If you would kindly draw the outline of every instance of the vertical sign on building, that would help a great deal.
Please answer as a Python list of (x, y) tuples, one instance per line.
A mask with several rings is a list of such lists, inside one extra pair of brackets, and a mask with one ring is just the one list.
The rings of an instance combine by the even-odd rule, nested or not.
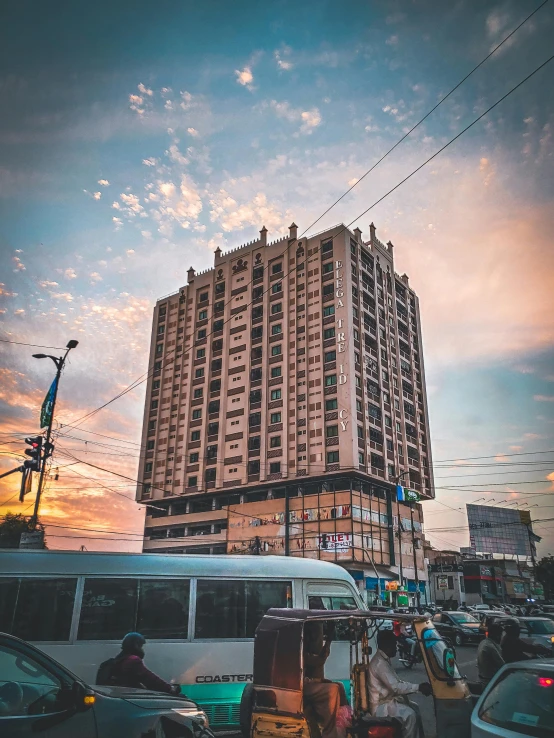
[[(337, 381), (339, 386), (347, 384), (347, 366), (345, 362), (347, 354), (347, 323), (345, 318), (344, 291), (344, 282), (343, 263), (340, 259), (335, 261), (335, 304), (336, 334), (338, 376)], [(342, 407), (339, 411), (339, 420), (341, 431), (346, 432), (348, 428), (348, 410)]]

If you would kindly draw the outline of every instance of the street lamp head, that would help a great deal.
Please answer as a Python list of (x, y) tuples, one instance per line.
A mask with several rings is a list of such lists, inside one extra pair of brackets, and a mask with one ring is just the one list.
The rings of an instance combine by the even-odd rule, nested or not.
[(71, 349), (75, 348), (78, 344), (78, 341), (73, 339), (68, 342), (66, 347), (67, 349)]
[(47, 358), (47, 355), (38, 353), (40, 354), (34, 354), (32, 355), (34, 359), (35, 358), (40, 359)]

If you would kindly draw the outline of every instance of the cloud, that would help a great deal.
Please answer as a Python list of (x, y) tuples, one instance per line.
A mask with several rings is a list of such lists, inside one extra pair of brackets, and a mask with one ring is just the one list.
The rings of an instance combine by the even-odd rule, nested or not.
[(235, 70), (236, 79), (237, 83), (245, 87), (252, 92), (254, 90), (253, 83), (254, 77), (250, 66), (246, 66), (241, 70)]
[(547, 480), (551, 482), (552, 482), (552, 484), (550, 488), (550, 491), (554, 491), (554, 472), (550, 472), (546, 477)]
[(174, 143), (169, 146), (169, 148), (166, 152), (166, 154), (173, 162), (183, 166), (189, 165), (189, 160), (181, 153), (176, 143)]
[(210, 199), (211, 206), (210, 217), (212, 222), (218, 222), (223, 230), (228, 232), (242, 229), (253, 224), (259, 228), (261, 224), (266, 226), (270, 231), (284, 226), (284, 221), (292, 217), (289, 211), (285, 215), (269, 202), (266, 195), (262, 192), (258, 192), (251, 200), (240, 203), (225, 190), (221, 190)]
[(39, 282), (39, 286), (43, 287), (43, 288), (47, 289), (59, 286), (59, 283), (54, 281), (44, 280)]
[(100, 200), (101, 199), (102, 193), (98, 191), (93, 193), (93, 199), (98, 200)]
[(518, 452), (523, 450), (523, 446), (515, 445), (511, 445), (513, 446), (509, 446), (509, 450), (510, 450), (513, 452)]
[[(5, 297), (13, 297), (17, 296), (18, 293), (14, 292), (12, 292), (6, 289), (6, 285), (4, 283), (0, 283), (0, 296)], [(57, 283), (52, 283), (55, 284)]]
[(192, 127), (187, 128), (187, 133), (193, 137), (197, 137), (199, 136), (199, 132), (194, 128)]
[(149, 158), (141, 160), (143, 164), (149, 167), (153, 167), (157, 165), (158, 161), (156, 158), (152, 157)]
[(76, 271), (72, 268), (66, 268), (62, 273), (62, 270), (58, 270), (59, 272), (63, 274), (66, 279), (74, 279), (78, 276), (77, 275)]
[(101, 275), (97, 272), (93, 272), (89, 274), (90, 280), (92, 285), (100, 281), (102, 281), (102, 279)]
[(19, 316), (21, 316), (25, 314), (25, 309), (21, 308), (14, 310), (14, 315)]
[(153, 95), (153, 90), (146, 87), (143, 83), (139, 83), (138, 88), (139, 92), (144, 95), (146, 95), (152, 97)]
[(305, 134), (311, 134), (315, 128), (321, 124), (322, 120), (321, 113), (317, 107), (304, 111), (300, 108), (295, 108), (287, 101), (280, 101), (272, 100), (267, 104), (263, 105), (272, 109), (279, 118), (282, 118), (292, 123), (301, 122), (299, 132)]
[(291, 53), (291, 48), (285, 47), (282, 51), (276, 50), (274, 53), (274, 57), (277, 63), (277, 67), (281, 70), (285, 71), (289, 71), (293, 69), (294, 65), (289, 59), (283, 58)]
[(538, 402), (554, 402), (554, 396), (552, 395), (546, 395), (538, 394), (533, 396), (533, 399)]
[(14, 267), (13, 271), (16, 272), (21, 271), (25, 271), (26, 269), (25, 265), (21, 262), (20, 258), (16, 256), (12, 256), (12, 262), (14, 263)]
[(106, 187), (110, 185), (110, 182), (106, 179), (100, 179), (99, 181), (98, 179), (98, 184), (104, 187)]
[(127, 249), (126, 252), (127, 255), (131, 256), (135, 254), (135, 250), (133, 249)]
[(157, 193), (150, 193), (150, 200), (158, 204), (150, 212), (151, 216), (158, 224), (158, 231), (163, 235), (168, 237), (173, 235), (173, 229), (177, 225), (184, 229), (193, 228), (203, 208), (202, 200), (197, 186), (193, 179), (186, 174), (182, 174), (178, 185), (172, 181), (158, 181), (157, 186)]
[(399, 40), (397, 35), (392, 35), (384, 42), (388, 45), (393, 47), (397, 47), (398, 45)]
[(130, 109), (136, 112), (140, 115), (143, 115), (146, 109), (142, 107), (144, 100), (141, 96), (134, 94), (129, 94)]
[(115, 200), (111, 207), (117, 210), (124, 214), (129, 219), (135, 218), (138, 215), (143, 215), (144, 208), (140, 203), (139, 197), (132, 193), (121, 193), (120, 196), (121, 203)]

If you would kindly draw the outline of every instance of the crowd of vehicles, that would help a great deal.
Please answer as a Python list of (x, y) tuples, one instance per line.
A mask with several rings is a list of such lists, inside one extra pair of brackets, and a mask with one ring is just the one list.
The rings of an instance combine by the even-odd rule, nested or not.
[[(396, 718), (378, 718), (370, 711), (368, 671), (379, 631), (394, 630), (404, 666), (422, 663), (430, 685), (437, 724), (437, 738), (485, 738), (523, 735), (544, 738), (554, 737), (554, 668), (548, 659), (505, 665), (478, 698), (456, 664), (455, 646), (484, 638), (491, 617), (502, 619), (509, 614), (498, 610), (475, 612), (476, 617), (462, 611), (408, 613), (366, 609), (353, 580), (342, 568), (324, 562), (278, 557), (217, 557), (12, 551), (0, 556), (0, 634), (0, 688), (0, 734), (16, 738), (38, 735), (47, 738), (108, 738), (112, 735), (147, 736), (158, 738), (212, 738), (211, 730), (238, 728), (240, 722), (247, 738), (322, 738), (320, 729), (304, 693), (303, 641), (306, 624), (316, 622), (332, 629), (332, 644), (325, 665), (325, 680), (340, 684), (352, 707), (352, 717), (344, 735), (353, 738), (402, 738), (402, 726)], [(148, 667), (179, 688), (175, 695), (118, 687), (95, 686), (96, 671), (102, 662), (116, 653), (123, 634), (137, 630), (146, 636)], [(520, 616), (524, 637), (539, 638), (553, 656), (554, 622), (547, 617)]]

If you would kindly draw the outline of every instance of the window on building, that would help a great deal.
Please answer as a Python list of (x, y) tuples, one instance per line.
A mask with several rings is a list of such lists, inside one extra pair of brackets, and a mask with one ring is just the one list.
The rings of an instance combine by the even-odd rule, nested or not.
[(257, 306), (252, 309), (252, 319), (256, 319), (262, 317), (263, 315), (263, 306)]
[(145, 473), (149, 473), (152, 472), (153, 464), (152, 462), (146, 462), (145, 465)]
[(216, 284), (215, 289), (216, 294), (219, 295), (223, 294), (225, 291), (225, 282), (220, 282)]
[(208, 424), (208, 434), (209, 436), (216, 435), (219, 433), (219, 422), (213, 422)]
[(277, 283), (273, 284), (271, 290), (273, 294), (276, 294), (281, 292), (282, 290), (282, 283), (280, 282), (275, 282)]
[(325, 317), (336, 314), (335, 313), (335, 309), (334, 305), (328, 305), (323, 308), (323, 316)]
[(363, 452), (358, 452), (358, 460), (360, 465), (364, 465), (365, 463), (365, 457)]
[(200, 312), (199, 310), (198, 319), (200, 320), (204, 320), (208, 318), (208, 311), (206, 310), (201, 310)]
[(197, 368), (195, 371), (195, 378), (200, 378), (204, 376), (204, 368)]
[(259, 389), (257, 390), (251, 390), (250, 393), (249, 399), (250, 403), (254, 403), (261, 402), (262, 397), (262, 393)]
[(216, 332), (223, 330), (224, 325), (224, 321), (223, 319), (219, 319), (213, 322), (213, 331)]
[(329, 282), (329, 283), (324, 285), (323, 288), (322, 292), (323, 296), (331, 295), (334, 291), (334, 284), (333, 282)]
[(255, 360), (260, 359), (263, 357), (263, 351), (262, 347), (253, 347), (251, 351), (251, 360)]
[(155, 447), (155, 441), (153, 440), (149, 440), (147, 443), (147, 450), (153, 450)]
[(259, 450), (260, 448), (260, 436), (251, 436), (248, 441), (248, 449), (251, 450)]
[(157, 399), (151, 401), (150, 409), (153, 410), (157, 409), (158, 407), (158, 401)]
[(278, 303), (273, 303), (271, 309), (271, 313), (273, 314), (277, 314), (281, 312), (282, 312), (282, 303), (280, 302)]
[(339, 463), (339, 452), (337, 451), (329, 451), (331, 452), (327, 452), (327, 464), (334, 464)]
[(252, 292), (252, 296), (253, 300), (257, 300), (263, 296), (263, 286), (259, 286), (254, 288)]
[(274, 462), (270, 463), (270, 474), (276, 474), (281, 472), (281, 462)]
[[(160, 371), (162, 366), (162, 362), (160, 361), (156, 361), (154, 364), (154, 371)], [(159, 385), (158, 383), (158, 387), (159, 389)], [(159, 383), (159, 380), (158, 381)]]
[(198, 331), (197, 336), (198, 340), (201, 340), (207, 337), (207, 333), (206, 329), (202, 329)]
[(282, 417), (281, 412), (276, 412), (278, 413), (272, 413), (270, 417), (270, 422), (271, 424), (282, 423), (281, 419)]
[(321, 251), (322, 255), (333, 251), (333, 241), (331, 238), (330, 240), (323, 242), (321, 246)]
[(191, 442), (195, 442), (200, 440), (200, 431), (198, 430), (196, 430), (191, 432)]
[(217, 457), (218, 448), (217, 444), (213, 444), (215, 445), (211, 445), (207, 446), (207, 454), (206, 452), (207, 459), (216, 459)]
[(195, 399), (199, 399), (203, 397), (203, 388), (196, 388), (195, 390), (194, 388), (193, 397)]
[(195, 453), (191, 453), (189, 457), (189, 463), (194, 464), (194, 463), (198, 463), (199, 459), (199, 453), (197, 452), (193, 452)]
[(256, 326), (251, 329), (251, 335), (252, 339), (262, 338), (263, 334), (263, 326)]
[(159, 343), (161, 344), (157, 344), (156, 349), (156, 354), (159, 355), (163, 353), (163, 344)]
[(271, 378), (276, 378), (281, 377), (282, 373), (282, 367), (280, 366), (276, 366), (271, 368)]
[(152, 384), (152, 390), (155, 390), (160, 388), (160, 380), (158, 379), (156, 380), (154, 380)]
[(357, 428), (357, 437), (361, 439), (365, 438), (364, 437), (364, 430), (362, 426), (358, 425)]
[(331, 351), (325, 352), (324, 357), (324, 361), (327, 362), (332, 362), (336, 361), (336, 352), (337, 351), (333, 350)]
[(282, 263), (280, 262), (278, 263), (274, 263), (272, 266), (272, 274), (277, 274), (281, 272), (282, 270)]
[(215, 379), (210, 382), (210, 392), (212, 393), (220, 391), (221, 387), (221, 379)]
[(282, 333), (282, 326), (279, 322), (279, 324), (273, 324), (271, 330), (272, 335), (278, 335)]
[(221, 351), (223, 348), (223, 341), (222, 339), (218, 339), (213, 341), (212, 346), (214, 352)]
[(198, 483), (198, 477), (196, 476), (189, 476), (187, 482), (187, 487), (196, 487)]
[(253, 268), (253, 279), (258, 279), (263, 277), (264, 270), (263, 266), (257, 266)]
[(270, 437), (270, 448), (277, 448), (281, 447), (281, 436), (274, 436)]
[(362, 402), (358, 399), (356, 399), (356, 411), (360, 413), (363, 412), (363, 407)]
[(203, 302), (207, 300), (208, 300), (209, 294), (208, 292), (201, 292), (199, 296), (199, 302)]
[(327, 438), (336, 437), (338, 436), (338, 425), (334, 425), (330, 426), (326, 426), (326, 436)]
[(271, 347), (271, 354), (272, 356), (276, 356), (281, 355), (282, 351), (282, 347), (280, 343)]
[(194, 409), (192, 413), (192, 419), (195, 420), (200, 419), (202, 416), (202, 410), (200, 409)]
[(389, 477), (394, 477), (395, 473), (395, 466), (391, 464), (388, 464), (388, 473)]
[(206, 353), (205, 347), (204, 348), (198, 349), (196, 354), (197, 358), (204, 358)]
[(331, 386), (333, 386), (337, 384), (337, 377), (336, 373), (331, 375), (325, 376), (325, 381), (324, 379), (325, 385), (326, 387)]
[(259, 474), (260, 472), (260, 461), (258, 460), (252, 460), (248, 462), (248, 474), (250, 475)]
[(216, 469), (214, 468), (210, 468), (205, 470), (205, 481), (208, 482), (215, 482), (216, 480)]
[(394, 451), (394, 445), (392, 440), (388, 439), (387, 438), (386, 445), (387, 451), (392, 452)]
[(336, 398), (332, 398), (325, 401), (325, 408), (326, 412), (337, 410), (338, 406), (338, 403)]
[(215, 312), (219, 312), (224, 310), (225, 304), (226, 303), (222, 300), (220, 301), (219, 301), (214, 304), (214, 308)]
[(249, 426), (252, 427), (261, 425), (261, 413), (257, 412), (258, 413), (251, 413), (249, 417)]
[(282, 395), (282, 393), (281, 389), (274, 389), (276, 390), (271, 390), (271, 399), (272, 401), (281, 399)]
[(326, 340), (335, 337), (335, 329), (333, 326), (332, 328), (328, 328), (324, 330), (323, 335), (324, 339)]
[(325, 263), (322, 268), (322, 273), (325, 274), (329, 273), (333, 271), (333, 262), (331, 261), (326, 263)]
[(211, 400), (208, 406), (208, 413), (211, 414), (219, 412), (220, 406), (220, 400)]
[(222, 359), (218, 358), (220, 359), (216, 359), (212, 360), (211, 364), (211, 368), (212, 372), (218, 371), (221, 370), (222, 366)]

